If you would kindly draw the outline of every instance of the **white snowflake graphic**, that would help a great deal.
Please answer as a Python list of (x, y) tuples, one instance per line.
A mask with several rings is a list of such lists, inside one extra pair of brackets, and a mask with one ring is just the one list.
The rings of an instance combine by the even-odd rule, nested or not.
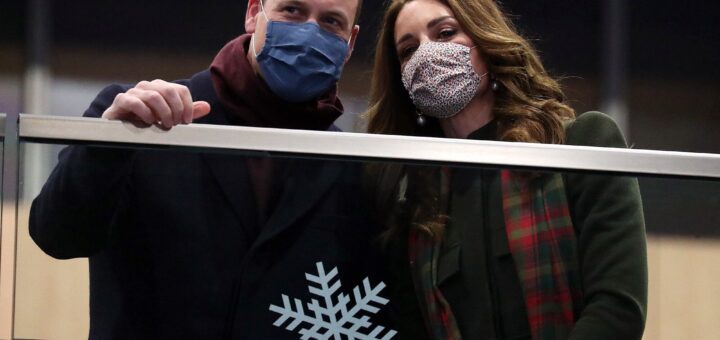
[[(393, 330), (388, 330), (383, 337), (379, 337), (385, 328), (379, 325), (369, 330), (373, 325), (369, 322), (370, 316), (359, 314), (376, 314), (380, 309), (371, 304), (385, 305), (390, 301), (378, 295), (386, 285), (382, 282), (373, 288), (367, 277), (363, 280), (362, 287), (356, 286), (353, 290), (354, 305), (350, 308), (351, 297), (343, 293), (337, 294), (337, 301), (332, 300), (342, 285), (339, 279), (335, 280), (338, 273), (337, 267), (326, 273), (322, 262), (316, 263), (318, 275), (312, 275), (306, 272), (306, 279), (310, 282), (309, 292), (323, 300), (312, 299), (307, 305), (308, 314), (306, 314), (303, 302), (298, 299), (293, 299), (294, 305), (286, 295), (282, 294), (283, 307), (271, 305), (270, 310), (281, 315), (272, 325), (279, 327), (291, 320), (285, 329), (292, 332), (301, 325), (303, 325), (298, 332), (303, 340), (310, 339), (332, 339), (339, 340), (344, 338), (363, 340), (388, 340), (395, 336), (397, 332)], [(314, 283), (317, 287), (312, 287)]]

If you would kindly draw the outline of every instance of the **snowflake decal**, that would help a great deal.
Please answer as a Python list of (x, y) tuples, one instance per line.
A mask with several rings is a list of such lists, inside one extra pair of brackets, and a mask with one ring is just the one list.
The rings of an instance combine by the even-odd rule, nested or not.
[(373, 288), (368, 278), (363, 279), (362, 287), (356, 286), (353, 291), (354, 304), (350, 304), (351, 297), (343, 293), (336, 294), (342, 285), (339, 279), (335, 280), (338, 273), (337, 267), (326, 273), (322, 262), (316, 264), (318, 275), (306, 274), (306, 279), (310, 282), (309, 292), (320, 299), (313, 299), (306, 306), (309, 313), (306, 313), (304, 303), (298, 299), (293, 299), (293, 303), (288, 296), (282, 294), (283, 306), (270, 305), (270, 310), (281, 315), (272, 325), (280, 327), (290, 320), (285, 328), (289, 331), (295, 331), (299, 326), (303, 325), (298, 331), (302, 339), (332, 339), (339, 340), (344, 338), (363, 340), (389, 340), (398, 333), (393, 330), (388, 330), (383, 337), (379, 337), (385, 328), (378, 325), (371, 329), (373, 325), (369, 322), (370, 316), (360, 314), (376, 314), (380, 309), (371, 304), (385, 305), (390, 301), (378, 295), (386, 285), (382, 282)]

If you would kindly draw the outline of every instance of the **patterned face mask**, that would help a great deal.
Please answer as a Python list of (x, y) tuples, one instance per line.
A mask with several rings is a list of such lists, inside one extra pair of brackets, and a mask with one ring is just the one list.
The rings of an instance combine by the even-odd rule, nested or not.
[(455, 115), (468, 105), (475, 96), (480, 86), (482, 79), (488, 74), (479, 75), (474, 71), (471, 61), (470, 53), (472, 48), (460, 44), (448, 42), (428, 42), (420, 45), (402, 71), (402, 81), (415, 106), (422, 114), (437, 118), (449, 118)]

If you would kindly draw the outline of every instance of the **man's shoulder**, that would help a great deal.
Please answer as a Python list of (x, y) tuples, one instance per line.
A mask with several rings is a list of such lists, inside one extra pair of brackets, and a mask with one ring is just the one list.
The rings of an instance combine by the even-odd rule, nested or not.
[(187, 86), (189, 88), (194, 100), (204, 100), (212, 103), (218, 100), (217, 94), (215, 89), (209, 69), (207, 69), (196, 73), (187, 79), (173, 81), (176, 83)]

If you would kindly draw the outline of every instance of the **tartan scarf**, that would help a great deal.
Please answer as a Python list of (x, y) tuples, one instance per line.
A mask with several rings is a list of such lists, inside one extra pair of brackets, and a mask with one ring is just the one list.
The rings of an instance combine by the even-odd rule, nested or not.
[[(503, 169), (500, 174), (504, 217), (510, 252), (513, 257), (524, 297), (532, 338), (536, 340), (555, 339), (567, 339), (575, 322), (577, 311), (581, 308), (582, 300), (576, 253), (576, 238), (570, 215), (562, 177), (558, 174), (536, 178)], [(441, 240), (412, 227), (409, 234), (409, 258), (415, 287), (429, 334), (435, 339), (461, 339), (461, 335), (450, 306), (437, 286), (437, 267)], [(449, 188), (449, 175), (445, 170), (441, 175), (441, 203), (446, 208)]]

